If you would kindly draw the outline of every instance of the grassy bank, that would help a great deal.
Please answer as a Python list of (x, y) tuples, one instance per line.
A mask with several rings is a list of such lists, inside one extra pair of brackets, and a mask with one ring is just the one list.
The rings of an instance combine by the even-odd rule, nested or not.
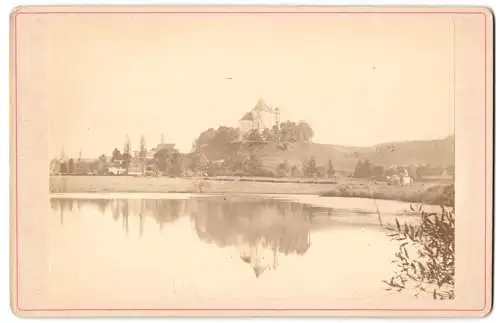
[(405, 187), (391, 186), (384, 183), (375, 183), (370, 181), (356, 180), (348, 178), (326, 179), (235, 178), (228, 177), (212, 178), (179, 178), (157, 177), (146, 178), (142, 177), (114, 176), (55, 176), (50, 178), (50, 192), (55, 193), (124, 192), (184, 193), (200, 192), (209, 193), (250, 193), (273, 194), (312, 194), (326, 196), (373, 198), (417, 203), (422, 202), (429, 204), (439, 204), (452, 205), (453, 201), (449, 186), (447, 185), (426, 182), (418, 183)]
[(339, 185), (330, 191), (322, 194), (324, 196), (349, 197), (366, 197), (379, 199), (394, 200), (413, 203), (423, 203), (433, 205), (454, 206), (454, 189), (453, 184), (427, 183), (417, 183), (404, 187), (367, 183), (348, 183)]

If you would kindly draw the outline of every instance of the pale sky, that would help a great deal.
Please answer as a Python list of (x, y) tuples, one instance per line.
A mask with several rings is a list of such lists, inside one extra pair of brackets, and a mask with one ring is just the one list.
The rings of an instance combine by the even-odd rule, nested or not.
[(450, 15), (290, 15), (222, 14), (209, 16), (193, 15), (101, 15), (28, 15), (19, 18), (19, 23), (34, 24), (30, 34), (23, 39), (32, 45), (24, 47), (39, 64), (31, 63), (31, 73), (39, 72), (43, 80), (37, 87), (40, 100), (49, 110), (49, 157), (58, 156), (63, 146), (67, 155), (77, 156), (80, 149), (85, 157), (97, 156), (102, 153), (110, 154), (114, 146), (122, 150), (126, 134), (130, 135), (133, 150), (138, 148), (140, 135), (145, 135), (149, 148), (156, 146), (162, 132), (166, 142), (174, 143), (184, 152), (189, 151), (193, 141), (202, 130), (222, 125), (237, 126), (238, 121), (261, 97), (268, 103), (282, 109), (282, 120), (307, 121), (315, 131), (314, 142), (344, 145), (363, 146), (389, 141), (443, 138), (453, 132), (453, 69), (452, 22)]

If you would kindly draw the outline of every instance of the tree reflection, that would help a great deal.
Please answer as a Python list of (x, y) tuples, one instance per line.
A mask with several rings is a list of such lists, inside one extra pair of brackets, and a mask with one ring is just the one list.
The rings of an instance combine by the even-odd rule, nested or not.
[(312, 227), (310, 219), (316, 208), (297, 203), (272, 200), (211, 199), (200, 202), (195, 212), (191, 213), (196, 233), (203, 241), (214, 244), (220, 247), (234, 246), (238, 251), (242, 260), (250, 265), (258, 278), (265, 270), (274, 269), (278, 266), (279, 254), (286, 255), (294, 254), (301, 255), (305, 254), (310, 247), (310, 231)]
[(186, 200), (161, 200), (139, 199), (83, 199), (51, 198), (50, 203), (51, 209), (55, 212), (60, 212), (61, 216), (61, 224), (63, 224), (64, 213), (72, 212), (75, 204), (79, 213), (86, 207), (92, 207), (97, 209), (103, 216), (109, 210), (114, 221), (122, 220), (123, 229), (129, 233), (129, 216), (139, 216), (139, 232), (143, 233), (146, 218), (153, 218), (159, 225), (160, 231), (165, 224), (177, 220), (186, 208), (185, 205)]
[(328, 212), (328, 208), (314, 207), (298, 203), (277, 200), (246, 197), (242, 198), (232, 197), (207, 197), (183, 200), (163, 199), (84, 199), (80, 200), (66, 199), (51, 199), (50, 203), (52, 210), (61, 212), (61, 224), (63, 224), (64, 212), (73, 210), (74, 202), (78, 206), (78, 210), (85, 210), (84, 206), (92, 206), (104, 214), (109, 213), (114, 221), (121, 220), (124, 231), (128, 234), (130, 216), (139, 216), (139, 234), (143, 235), (145, 220), (152, 219), (158, 224), (160, 232), (165, 225), (174, 222), (182, 216), (190, 216), (195, 231), (200, 240), (221, 247), (232, 247), (237, 250), (242, 261), (249, 264), (258, 278), (265, 270), (276, 269), (278, 265), (279, 255), (304, 255), (310, 248), (310, 232), (313, 227), (313, 219), (315, 214)]

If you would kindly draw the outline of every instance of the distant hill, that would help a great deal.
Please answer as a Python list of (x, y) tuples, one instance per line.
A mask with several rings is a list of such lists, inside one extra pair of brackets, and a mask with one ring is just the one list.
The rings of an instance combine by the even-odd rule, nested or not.
[(447, 167), (454, 164), (455, 140), (455, 136), (450, 136), (442, 139), (398, 142), (386, 143), (367, 148), (360, 151), (359, 156), (369, 160), (373, 163), (385, 166), (389, 166), (393, 164), (397, 164), (401, 165), (408, 164), (428, 164), (432, 166), (440, 166)]
[(438, 166), (447, 167), (455, 164), (455, 136), (450, 136), (442, 139), (393, 142), (385, 143), (366, 148), (362, 148), (354, 151), (360, 159), (366, 159), (375, 164), (383, 166), (414, 164), (412, 165), (424, 164), (428, 164), (432, 166)]
[[(264, 168), (274, 172), (279, 164), (286, 160), (292, 165), (298, 165), (313, 156), (316, 161), (317, 166), (327, 166), (330, 159), (336, 170), (353, 171), (358, 160), (368, 160), (374, 164), (386, 167), (393, 165), (426, 164), (437, 166), (447, 167), (454, 164), (454, 135), (443, 139), (384, 143), (369, 147), (353, 147), (305, 142), (288, 143), (286, 150), (274, 143), (254, 145), (235, 145), (231, 150), (235, 149), (241, 152), (255, 154), (262, 160)], [(224, 158), (225, 153), (221, 152), (214, 154), (207, 151), (208, 159), (215, 159)]]

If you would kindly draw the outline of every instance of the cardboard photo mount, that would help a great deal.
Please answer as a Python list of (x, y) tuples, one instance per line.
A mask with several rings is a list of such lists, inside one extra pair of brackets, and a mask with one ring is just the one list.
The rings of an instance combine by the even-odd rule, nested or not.
[[(474, 7), (403, 7), (289, 6), (22, 6), (14, 9), (11, 15), (11, 76), (11, 302), (11, 309), (20, 317), (77, 316), (400, 316), (483, 316), (490, 313), (492, 305), (493, 179), (493, 14), (488, 8)], [(455, 158), (456, 262), (456, 298), (451, 301), (410, 301), (388, 302), (381, 299), (367, 299), (355, 302), (317, 297), (307, 302), (286, 301), (278, 307), (272, 308), (264, 301), (257, 301), (253, 304), (217, 304), (200, 308), (188, 307), (117, 307), (95, 304), (88, 309), (71, 302), (55, 302), (50, 295), (50, 289), (57, 281), (47, 281), (47, 241), (51, 234), (46, 224), (50, 211), (47, 202), (50, 196), (48, 170), (50, 131), (50, 122), (56, 108), (45, 105), (44, 100), (46, 94), (38, 88), (46, 76), (41, 68), (48, 54), (38, 42), (41, 36), (47, 43), (47, 30), (53, 30), (56, 19), (60, 30), (70, 34), (79, 28), (89, 27), (79, 19), (83, 17), (97, 17), (101, 20), (109, 19), (109, 26), (116, 28), (127, 28), (127, 24), (113, 18), (124, 16), (156, 19), (164, 15), (166, 20), (180, 16), (191, 17), (194, 25), (198, 19), (211, 18), (217, 22), (237, 15), (276, 19), (276, 26), (288, 26), (294, 24), (280, 25), (283, 17), (320, 17), (326, 21), (340, 18), (382, 22), (394, 18), (394, 24), (402, 24), (406, 18), (426, 20), (445, 16), (454, 21), (456, 47), (454, 107)], [(81, 58), (63, 57), (59, 68), (72, 68)], [(67, 106), (58, 111), (66, 116), (73, 107)], [(231, 20), (233, 29), (238, 30), (238, 20)], [(53, 38), (54, 46), (66, 46)], [(288, 37), (294, 37), (295, 27)], [(52, 89), (56, 92), (66, 89)]]

